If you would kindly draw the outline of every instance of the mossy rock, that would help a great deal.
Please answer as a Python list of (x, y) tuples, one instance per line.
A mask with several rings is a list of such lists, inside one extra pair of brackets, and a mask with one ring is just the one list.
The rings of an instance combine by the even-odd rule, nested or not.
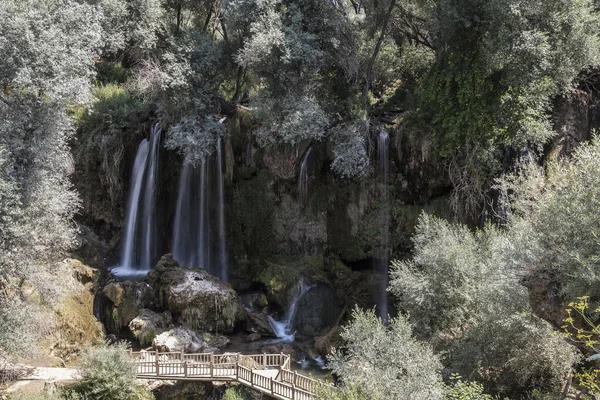
[(131, 332), (138, 340), (142, 346), (149, 345), (157, 335), (162, 333), (172, 328), (173, 326), (173, 320), (170, 312), (168, 311), (161, 313), (157, 313), (147, 309), (142, 309), (137, 317), (132, 320), (128, 325)]
[(229, 284), (221, 281), (204, 270), (200, 269), (191, 269), (180, 267), (169, 253), (161, 258), (156, 268), (148, 274), (146, 281), (154, 290), (160, 308), (171, 312), (176, 321), (190, 328), (200, 332), (231, 332), (245, 319), (245, 311), (237, 294)]

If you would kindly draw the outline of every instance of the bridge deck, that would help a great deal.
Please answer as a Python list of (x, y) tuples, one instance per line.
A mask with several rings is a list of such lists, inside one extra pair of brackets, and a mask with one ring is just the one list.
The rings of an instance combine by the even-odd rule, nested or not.
[(236, 381), (241, 384), (282, 400), (311, 400), (316, 398), (315, 390), (322, 382), (290, 370), (290, 356), (283, 354), (272, 354), (244, 355), (237, 353), (222, 354), (204, 353), (200, 354), (145, 352), (129, 352), (137, 365), (138, 378), (145, 379), (189, 380), (198, 381)]

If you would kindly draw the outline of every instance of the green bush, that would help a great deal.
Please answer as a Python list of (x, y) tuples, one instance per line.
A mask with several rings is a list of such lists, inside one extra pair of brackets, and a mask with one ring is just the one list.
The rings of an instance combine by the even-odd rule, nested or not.
[(246, 389), (240, 386), (231, 386), (225, 390), (222, 400), (250, 400), (250, 397), (251, 398)]
[(476, 382), (466, 382), (461, 379), (459, 375), (453, 375), (451, 378), (452, 382), (449, 388), (448, 392), (446, 396), (446, 400), (494, 400), (492, 396), (484, 393), (484, 386)]
[(114, 346), (91, 347), (84, 350), (81, 356), (80, 366), (82, 381), (76, 385), (66, 389), (61, 394), (61, 398), (68, 400), (77, 400), (81, 399), (90, 400), (149, 400), (154, 398), (150, 392), (136, 383), (136, 370), (133, 361), (127, 353), (128, 347), (124, 344), (120, 343)]

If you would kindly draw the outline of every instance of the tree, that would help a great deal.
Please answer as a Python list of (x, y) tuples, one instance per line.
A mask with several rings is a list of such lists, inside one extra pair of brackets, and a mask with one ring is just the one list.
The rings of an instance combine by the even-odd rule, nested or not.
[(433, 400), (443, 398), (443, 386), (440, 373), (441, 365), (429, 346), (412, 338), (412, 325), (402, 316), (391, 320), (388, 329), (373, 311), (363, 311), (356, 308), (352, 314), (352, 322), (343, 329), (342, 337), (346, 344), (340, 349), (336, 349), (331, 356), (329, 365), (335, 373), (340, 375), (351, 391), (355, 392), (354, 386), (367, 388), (371, 399), (424, 399)]

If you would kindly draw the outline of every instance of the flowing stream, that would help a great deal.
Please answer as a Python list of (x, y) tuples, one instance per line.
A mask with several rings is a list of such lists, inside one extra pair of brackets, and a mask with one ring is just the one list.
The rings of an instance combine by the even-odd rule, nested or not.
[(314, 285), (309, 285), (302, 279), (296, 292), (282, 320), (277, 322), (272, 316), (268, 316), (268, 321), (276, 336), (283, 342), (293, 342), (295, 339), (295, 331), (293, 331), (293, 320), (296, 313), (298, 302)]

